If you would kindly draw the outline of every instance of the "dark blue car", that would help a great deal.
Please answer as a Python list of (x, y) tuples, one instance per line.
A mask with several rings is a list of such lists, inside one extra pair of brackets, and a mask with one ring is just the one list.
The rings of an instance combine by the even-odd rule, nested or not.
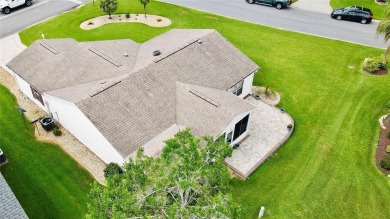
[(331, 17), (336, 19), (339, 20), (346, 20), (357, 21), (363, 24), (367, 24), (371, 22), (372, 20), (372, 15), (373, 15), (370, 9), (357, 6), (350, 6), (352, 7), (342, 8), (338, 8), (334, 10), (331, 14)]

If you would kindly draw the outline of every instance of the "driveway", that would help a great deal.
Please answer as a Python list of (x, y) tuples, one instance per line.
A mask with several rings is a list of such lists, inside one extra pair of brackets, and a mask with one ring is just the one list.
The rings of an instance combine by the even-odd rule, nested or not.
[(78, 6), (83, 3), (91, 0), (35, 0), (32, 6), (28, 7), (21, 7), (13, 11), (7, 15), (0, 13), (0, 38), (8, 36), (36, 23), (40, 22), (44, 20), (67, 11)]
[(346, 21), (338, 21), (330, 18), (328, 14), (303, 10), (291, 7), (283, 10), (277, 10), (273, 7), (255, 4), (249, 4), (244, 0), (159, 0), (161, 1), (199, 10), (221, 15), (237, 19), (283, 29), (334, 39), (380, 48), (386, 47), (382, 38), (378, 39), (375, 36), (375, 30), (378, 23), (375, 22), (365, 25), (358, 23)]

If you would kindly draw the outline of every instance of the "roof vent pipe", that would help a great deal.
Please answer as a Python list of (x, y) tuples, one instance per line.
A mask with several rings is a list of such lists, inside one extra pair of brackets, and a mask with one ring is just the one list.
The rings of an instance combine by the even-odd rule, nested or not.
[(153, 55), (156, 56), (160, 55), (161, 54), (160, 50), (155, 50), (154, 52), (153, 50)]

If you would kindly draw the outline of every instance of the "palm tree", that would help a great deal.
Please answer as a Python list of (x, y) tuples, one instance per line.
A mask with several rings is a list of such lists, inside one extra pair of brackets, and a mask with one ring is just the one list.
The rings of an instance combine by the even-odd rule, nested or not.
[(146, 17), (146, 5), (151, 1), (149, 0), (139, 0), (139, 2), (143, 5), (144, 9), (145, 19)]
[[(378, 36), (380, 35), (384, 35), (384, 41), (387, 43), (390, 39), (390, 6), (387, 6), (384, 12), (384, 17), (377, 27), (376, 32)], [(387, 57), (390, 51), (390, 46), (386, 49), (385, 54), (385, 60), (387, 60)]]
[(100, 9), (104, 12), (109, 15), (109, 19), (112, 19), (111, 14), (117, 10), (118, 4), (117, 0), (105, 0), (101, 1), (100, 5)]

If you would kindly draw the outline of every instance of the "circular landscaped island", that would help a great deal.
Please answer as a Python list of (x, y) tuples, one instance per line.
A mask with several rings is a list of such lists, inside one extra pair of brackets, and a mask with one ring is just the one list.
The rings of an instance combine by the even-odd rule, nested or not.
[(132, 22), (143, 23), (150, 26), (155, 27), (165, 27), (170, 25), (171, 21), (167, 18), (161, 16), (155, 15), (149, 15), (148, 13), (145, 17), (143, 14), (129, 14), (127, 17), (126, 14), (118, 14), (114, 15), (111, 15), (112, 18), (110, 20), (108, 15), (101, 16), (86, 20), (80, 24), (80, 28), (85, 30), (89, 30), (97, 28), (105, 24), (110, 23), (115, 23)]

